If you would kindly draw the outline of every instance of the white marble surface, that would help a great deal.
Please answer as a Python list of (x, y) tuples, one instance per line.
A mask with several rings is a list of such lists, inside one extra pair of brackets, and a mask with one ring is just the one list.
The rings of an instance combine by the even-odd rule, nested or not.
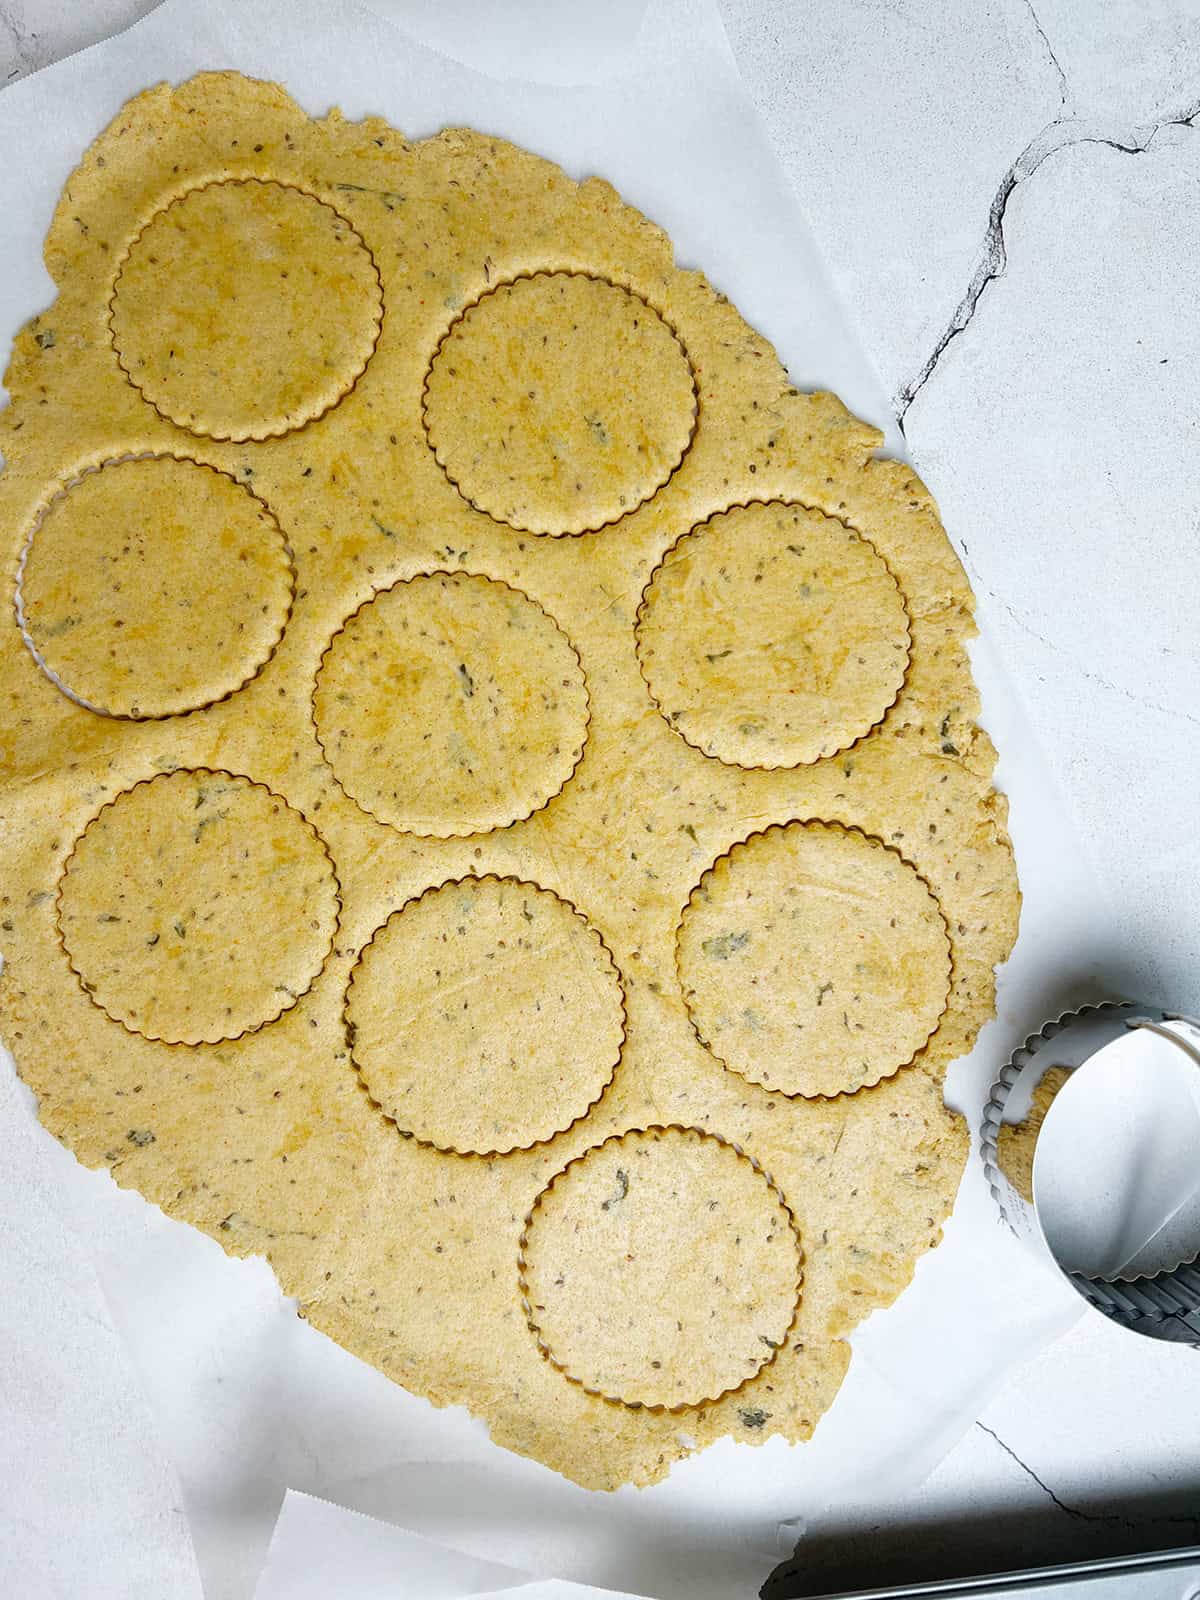
[[(1110, 885), (1112, 919), (1077, 956), (1080, 972), (1200, 1010), (1200, 854), (1195, 793), (1200, 775), (1200, 653), (1193, 638), (1200, 564), (1200, 495), (1196, 494), (1200, 377), (1194, 274), (1200, 223), (1200, 0), (804, 0), (722, 0), (728, 31), (747, 83), (904, 427), (911, 456), (935, 493), (1069, 808)], [(1200, 1356), (1137, 1339), (1091, 1317), (998, 1392), (974, 1429), (920, 1490), (866, 1512), (832, 1512), (804, 1529), (789, 1592), (965, 1562), (1154, 1545), (1200, 1541)], [(152, 9), (150, 0), (0, 0), (0, 83), (79, 47)], [(115, 1419), (87, 1440), (102, 1482), (106, 1436), (115, 1472), (134, 1424)], [(88, 1486), (72, 1479), (65, 1513), (83, 1514)]]

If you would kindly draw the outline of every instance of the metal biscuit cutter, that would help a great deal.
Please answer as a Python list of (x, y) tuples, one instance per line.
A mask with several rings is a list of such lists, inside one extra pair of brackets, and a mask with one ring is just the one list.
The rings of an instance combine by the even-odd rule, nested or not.
[[(1097, 1052), (1132, 1029), (1148, 1029), (1172, 1043), (1200, 1068), (1200, 1021), (1184, 1014), (1129, 1002), (1112, 1001), (1083, 1006), (1048, 1021), (1015, 1050), (992, 1085), (981, 1122), (981, 1154), (991, 1193), (1011, 1230), (1063, 1273), (1083, 1299), (1119, 1325), (1157, 1338), (1200, 1347), (1200, 1255), (1152, 1275), (1103, 1278), (1063, 1269), (1045, 1241), (1034, 1206), (1019, 1192), (1001, 1166), (999, 1143), (1006, 1107), (1016, 1091), (1019, 1103), (1026, 1103), (1047, 1071), (1055, 1066), (1073, 1072)], [(1193, 1041), (1164, 1026), (1178, 1022), (1196, 1030)]]

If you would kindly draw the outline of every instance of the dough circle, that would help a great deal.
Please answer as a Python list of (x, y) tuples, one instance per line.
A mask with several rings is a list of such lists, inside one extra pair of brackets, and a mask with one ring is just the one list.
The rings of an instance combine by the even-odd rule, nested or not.
[(653, 574), (644, 595), (637, 628), (639, 658), (651, 695), (671, 726), (704, 754), (742, 767), (781, 768), (810, 763), (844, 749), (875, 727), (899, 693), (909, 661), (910, 633), (905, 603), (893, 575), (871, 544), (835, 518), (797, 504), (774, 502), (737, 506), (713, 517), (677, 541)]
[(462, 495), (479, 510), (519, 530), (552, 535), (581, 533), (608, 525), (648, 500), (670, 479), (689, 447), (697, 416), (696, 387), (688, 357), (678, 337), (659, 314), (637, 294), (604, 279), (573, 272), (545, 272), (501, 284), (466, 309), (443, 338), (426, 378), (424, 413), (428, 440), (441, 467)]
[(799, 1301), (803, 1256), (792, 1213), (773, 1183), (754, 1162), (723, 1139), (695, 1128), (669, 1126), (632, 1131), (590, 1148), (556, 1175), (535, 1201), (521, 1243), (521, 1284), (529, 1325), (552, 1363), (588, 1391), (628, 1405), (668, 1409), (703, 1404), (742, 1386), (767, 1365), (787, 1338)]
[(548, 889), (520, 880), (490, 876), (445, 882), (400, 909), (375, 933), (352, 973), (346, 1008), (354, 1061), (371, 1097), (401, 1130), (448, 1152), (502, 1154), (548, 1139), (583, 1116), (611, 1082), (624, 1038), (624, 1000), (618, 971), (600, 935), (573, 906)]
[(133, 240), (116, 276), (110, 310), (112, 341), (123, 371), (142, 396), (162, 415), (193, 434), (241, 442), (281, 435), (323, 415), (348, 393), (365, 370), (379, 338), (383, 311), (382, 285), (374, 259), (358, 232), (333, 206), (290, 184), (253, 177), (213, 181), (179, 195), (153, 216)]
[(51, 502), (31, 536), (21, 571), (20, 598), (25, 629), (39, 664), (70, 694), (95, 710), (133, 719), (162, 717), (218, 702), (249, 681), (269, 659), (282, 636), (293, 598), (292, 572), (284, 536), (268, 507), (248, 489), (218, 469), (171, 456), (110, 461), (84, 475)]
[(463, 836), (508, 826), (546, 805), (565, 785), (581, 759), (589, 720), (588, 692), (577, 652), (557, 624), (534, 600), (503, 582), (479, 574), (436, 572), (403, 580), (373, 597), (352, 614), (325, 651), (315, 682), (314, 715), (319, 742), (343, 790), (372, 816), (405, 832), (436, 838)]
[(772, 827), (736, 845), (706, 872), (685, 907), (677, 935), (677, 961), (685, 1002), (700, 1040), (729, 1068), (754, 1083), (792, 1096), (830, 1096), (875, 1084), (906, 1066), (933, 1035), (948, 1001), (952, 952), (941, 908), (927, 884), (897, 852), (880, 841), (835, 824), (798, 821)]
[(58, 926), (64, 948), (83, 989), (109, 1017), (149, 1039), (189, 1045), (231, 1039), (280, 1017), (311, 988), (331, 950), (338, 920), (339, 888), (329, 853), (309, 822), (274, 792), (244, 777), (201, 769), (179, 769), (138, 783), (105, 806), (78, 837), (58, 887)]

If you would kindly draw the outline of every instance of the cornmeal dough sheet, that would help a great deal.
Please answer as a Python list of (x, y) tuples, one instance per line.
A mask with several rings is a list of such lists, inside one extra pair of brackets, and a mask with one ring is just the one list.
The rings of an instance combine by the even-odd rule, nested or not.
[[(889, 1304), (937, 1241), (968, 1151), (965, 1126), (945, 1108), (941, 1080), (989, 1014), (1019, 907), (993, 748), (977, 724), (966, 646), (973, 599), (927, 492), (906, 465), (876, 458), (880, 437), (828, 394), (794, 391), (769, 346), (700, 272), (676, 269), (669, 239), (597, 178), (579, 184), (533, 154), (465, 129), (414, 143), (382, 121), (311, 120), (277, 86), (215, 73), (131, 101), (71, 175), (45, 245), (57, 299), (16, 338), (0, 432), (7, 571), (31, 573), (27, 642), (14, 607), (0, 631), (2, 1029), (46, 1126), (88, 1164), (205, 1231), (231, 1253), (268, 1259), (303, 1317), (437, 1405), (462, 1404), (502, 1444), (584, 1485), (650, 1484), (676, 1459), (731, 1434), (745, 1443), (806, 1439), (836, 1393), (850, 1356), (845, 1336), (872, 1308)], [(882, 844), (937, 905), (931, 1036), (858, 1092), (781, 1093), (728, 1069), (702, 1043), (685, 1006), (675, 949), (683, 910), (732, 847), (796, 822), (837, 826)], [(714, 757), (656, 704), (639, 661), (637, 622), (652, 576), (687, 534), (757, 502), (808, 508), (776, 519), (801, 552), (761, 568), (786, 609), (790, 583), (807, 585), (821, 623), (822, 677), (799, 725), (778, 700), (764, 726), (713, 721)], [(546, 1103), (489, 1123), (460, 1098), (440, 1101), (427, 1074), (454, 1071), (453, 1046), (423, 1064), (391, 1059), (386, 1007), (424, 1038), (413, 1006), (433, 1006), (429, 1039), (461, 1039), (481, 1083), (501, 1049), (509, 992), (529, 987), (491, 977), (520, 959), (588, 975), (607, 1042), (593, 1063), (537, 1060)], [(214, 556), (213, 590), (255, 617), (244, 646), (208, 630), (204, 572), (147, 551), (160, 580), (127, 609), (128, 553), (90, 470), (129, 456), (193, 462), (244, 487), (235, 538)], [(430, 976), (407, 982), (404, 953), (443, 936), (410, 917), (373, 952), (361, 1001), (385, 1010), (363, 1031), (360, 1069), (345, 1025), (350, 974), (374, 934), (436, 886), (474, 877), (546, 892), (589, 957), (528, 935), (559, 924), (500, 897), (474, 934), (463, 894), (452, 999)], [(720, 635), (696, 624), (714, 681), (787, 686), (759, 607), (727, 606)], [(821, 952), (785, 929), (755, 970), (810, 982), (800, 1022), (861, 970), (842, 947)], [(700, 930), (721, 973), (713, 1006), (736, 1006), (739, 1049), (753, 1045), (754, 1005), (729, 985), (725, 955), (749, 962), (764, 925)], [(131, 683), (107, 631), (135, 615), (157, 648)], [(740, 568), (725, 589), (711, 547), (687, 546), (714, 604), (755, 584)], [(95, 613), (50, 534), (80, 541), (95, 573)], [(650, 667), (657, 694), (691, 670), (659, 630)], [(846, 530), (832, 589), (811, 520)], [(213, 1003), (235, 937), (247, 948), (229, 1011)], [(812, 703), (827, 704), (836, 753), (810, 758)], [(544, 349), (566, 351), (580, 374), (565, 399)], [(708, 1295), (724, 1336), (682, 1337)], [(855, 894), (818, 924), (856, 938)], [(568, 975), (547, 1002), (574, 1016), (579, 982)], [(165, 497), (184, 469), (145, 463)], [(839, 656), (838, 607), (863, 662)], [(881, 595), (878, 632), (855, 598)], [(294, 569), (294, 593), (278, 560), (277, 526)], [(876, 694), (863, 663), (886, 663)]]

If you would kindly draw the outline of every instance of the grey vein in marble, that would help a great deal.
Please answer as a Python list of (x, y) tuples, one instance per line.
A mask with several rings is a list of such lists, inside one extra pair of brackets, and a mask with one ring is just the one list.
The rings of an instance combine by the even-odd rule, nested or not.
[(1200, 113), (1200, 99), (1181, 112), (1147, 125), (1125, 129), (1107, 128), (1074, 118), (1057, 119), (1043, 127), (1003, 175), (990, 208), (987, 229), (972, 278), (947, 327), (919, 372), (895, 394), (893, 404), (902, 433), (908, 409), (936, 368), (949, 344), (968, 327), (984, 292), (1007, 268), (1007, 253), (1004, 235), (1004, 218), (1013, 189), (1033, 175), (1046, 159), (1060, 150), (1078, 144), (1102, 144), (1129, 155), (1144, 154), (1162, 131), (1170, 127), (1193, 128)]

